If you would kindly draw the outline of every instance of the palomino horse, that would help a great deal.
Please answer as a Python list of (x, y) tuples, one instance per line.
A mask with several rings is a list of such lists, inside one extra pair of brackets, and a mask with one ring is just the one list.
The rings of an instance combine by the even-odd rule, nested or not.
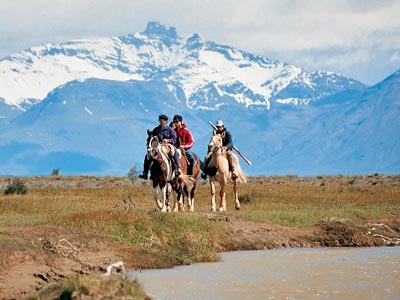
[[(151, 175), (150, 177), (152, 181), (153, 185), (153, 197), (159, 209), (164, 212), (171, 211), (171, 206), (169, 202), (170, 189), (171, 185), (168, 183), (176, 177), (168, 154), (170, 152), (176, 150), (169, 144), (161, 144), (156, 136), (151, 136), (149, 135), (147, 152), (148, 158), (154, 160), (150, 171)], [(193, 183), (190, 177), (184, 174), (180, 174), (178, 177), (183, 183), (183, 184), (188, 186), (189, 189), (193, 188)], [(158, 188), (162, 192), (159, 199), (158, 192)]]
[(233, 153), (231, 153), (232, 157), (232, 163), (235, 167), (237, 178), (232, 178), (232, 175), (232, 173), (229, 168), (229, 163), (226, 152), (226, 148), (222, 146), (222, 138), (220, 134), (214, 133), (212, 137), (208, 146), (208, 162), (209, 162), (207, 167), (212, 168), (213, 166), (216, 170), (215, 175), (209, 177), (211, 196), (211, 210), (216, 212), (216, 206), (215, 195), (216, 191), (215, 182), (217, 181), (220, 185), (220, 204), (219, 211), (226, 211), (226, 187), (228, 182), (231, 177), (233, 182), (233, 187), (235, 202), (235, 207), (238, 211), (240, 208), (240, 203), (238, 197), (238, 192), (237, 183), (246, 183), (246, 178), (240, 167), (238, 157)]
[[(192, 187), (187, 185), (187, 184), (178, 178), (172, 181), (172, 185), (177, 194), (178, 210), (183, 212), (185, 209), (185, 198), (187, 199), (187, 203), (189, 211), (193, 212), (194, 210), (195, 196), (195, 192), (197, 188), (198, 180), (200, 173), (200, 160), (196, 153), (192, 153), (194, 160), (194, 164), (192, 177), (193, 179), (193, 183)], [(190, 166), (188, 165), (189, 163), (185, 153), (182, 151), (180, 158), (180, 163), (181, 171), (186, 175)]]

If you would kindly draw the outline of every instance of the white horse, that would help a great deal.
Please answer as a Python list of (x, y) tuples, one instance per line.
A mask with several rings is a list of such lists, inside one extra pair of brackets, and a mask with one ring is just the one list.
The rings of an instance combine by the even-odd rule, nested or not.
[(216, 191), (215, 182), (220, 183), (220, 204), (219, 211), (226, 211), (226, 187), (229, 180), (232, 179), (235, 203), (235, 209), (240, 210), (240, 203), (238, 197), (238, 190), (237, 183), (246, 183), (246, 178), (240, 166), (238, 158), (234, 153), (230, 153), (233, 166), (234, 164), (237, 177), (233, 178), (232, 177), (232, 173), (229, 168), (229, 162), (227, 156), (227, 148), (222, 146), (222, 138), (220, 134), (214, 133), (208, 146), (208, 157), (210, 158), (207, 167), (210, 168), (214, 167), (216, 171), (215, 175), (209, 177), (211, 196), (211, 211), (216, 211), (216, 206), (215, 195)]

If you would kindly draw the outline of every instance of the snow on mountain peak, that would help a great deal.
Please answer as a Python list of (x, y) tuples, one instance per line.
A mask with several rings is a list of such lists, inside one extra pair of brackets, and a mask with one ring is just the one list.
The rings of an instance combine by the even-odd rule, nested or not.
[[(340, 76), (323, 73), (308, 73), (299, 68), (260, 57), (231, 47), (203, 41), (197, 33), (185, 40), (179, 37), (174, 27), (167, 27), (157, 22), (149, 22), (144, 31), (133, 35), (77, 40), (59, 44), (48, 44), (31, 48), (8, 57), (0, 61), (0, 97), (4, 98), (7, 104), (18, 105), (28, 98), (42, 100), (53, 89), (70, 81), (95, 78), (119, 81), (160, 79), (168, 81), (178, 97), (178, 90), (183, 90), (186, 99), (176, 99), (185, 102), (190, 107), (196, 109), (218, 109), (221, 105), (219, 98), (230, 99), (247, 107), (254, 105), (270, 108), (272, 100), (283, 103), (289, 99), (295, 99), (291, 102), (306, 103), (327, 94), (346, 88), (349, 83)], [(314, 88), (322, 83), (324, 91)]]

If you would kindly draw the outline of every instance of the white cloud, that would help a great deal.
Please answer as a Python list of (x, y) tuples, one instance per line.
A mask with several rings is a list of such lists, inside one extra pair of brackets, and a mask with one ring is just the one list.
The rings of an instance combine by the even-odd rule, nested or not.
[(394, 63), (400, 63), (400, 51), (397, 51), (393, 52), (393, 53), (390, 58), (390, 61)]
[[(314, 69), (323, 65), (325, 69), (336, 64), (354, 63), (368, 65), (369, 59), (380, 55), (385, 65), (389, 60), (388, 51), (395, 52), (400, 48), (400, 1), (392, 0), (338, 0), (334, 1), (322, 0), (318, 1), (310, 0), (202, 0), (151, 0), (147, 1), (131, 0), (37, 0), (33, 1), (19, 0), (0, 0), (0, 57), (40, 44), (50, 42), (60, 42), (78, 38), (88, 38), (100, 36), (123, 35), (144, 30), (148, 21), (159, 21), (168, 26), (175, 26), (179, 34), (185, 37), (197, 32), (206, 40), (212, 40), (218, 43), (230, 45), (263, 56), (275, 53), (291, 53), (289, 57), (269, 57), (289, 61), (294, 60), (298, 62), (310, 60), (310, 53), (325, 53), (314, 58)], [(358, 79), (366, 78), (363, 74), (359, 74)]]

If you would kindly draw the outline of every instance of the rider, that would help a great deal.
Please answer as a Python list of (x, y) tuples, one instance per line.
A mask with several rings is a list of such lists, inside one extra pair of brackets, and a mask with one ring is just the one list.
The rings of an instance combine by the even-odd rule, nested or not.
[[(222, 139), (222, 145), (225, 149), (226, 151), (226, 155), (229, 163), (229, 167), (232, 172), (232, 178), (234, 179), (238, 177), (236, 171), (236, 165), (233, 161), (233, 155), (232, 151), (233, 147), (232, 135), (231, 134), (224, 126), (224, 124), (222, 120), (218, 120), (216, 124), (217, 128), (216, 133), (221, 135)], [(204, 179), (208, 176), (204, 173), (200, 176)]]
[(189, 129), (188, 129), (186, 124), (182, 122), (183, 120), (182, 116), (177, 114), (173, 116), (173, 121), (175, 125), (175, 133), (177, 137), (176, 143), (175, 146), (185, 151), (188, 161), (189, 166), (188, 167), (187, 175), (193, 175), (194, 165), (194, 159), (193, 154), (189, 151), (192, 146), (194, 145), (194, 141), (193, 136)]
[[(176, 136), (174, 130), (167, 124), (168, 118), (165, 114), (159, 115), (159, 120), (160, 124), (152, 130), (150, 134), (157, 137), (161, 143), (169, 143), (175, 146), (176, 140)], [(143, 166), (143, 173), (139, 177), (143, 179), (148, 179), (148, 173), (151, 167), (152, 161), (153, 160), (149, 160), (147, 154), (144, 159)], [(180, 172), (180, 167), (179, 154), (174, 150), (174, 160), (176, 168), (176, 176), (179, 176)]]

